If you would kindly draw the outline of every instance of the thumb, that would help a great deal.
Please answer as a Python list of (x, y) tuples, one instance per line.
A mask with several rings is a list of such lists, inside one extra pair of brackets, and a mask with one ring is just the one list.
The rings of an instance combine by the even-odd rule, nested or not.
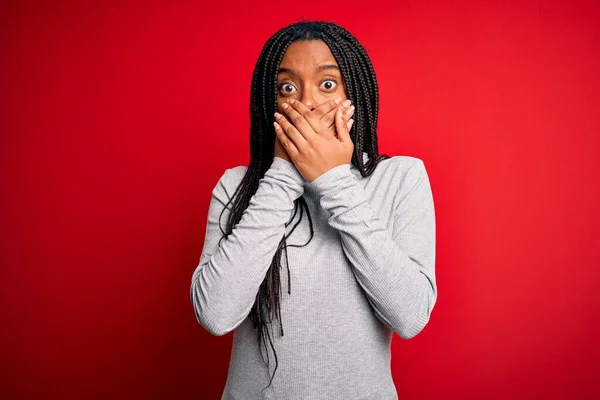
[(338, 107), (335, 118), (335, 124), (337, 133), (337, 137), (339, 141), (344, 142), (352, 141), (351, 140), (348, 127), (345, 121), (344, 121), (341, 107)]

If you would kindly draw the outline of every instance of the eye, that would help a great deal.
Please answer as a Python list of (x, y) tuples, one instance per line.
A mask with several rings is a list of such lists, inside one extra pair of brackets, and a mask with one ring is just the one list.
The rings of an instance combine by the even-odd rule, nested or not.
[(278, 85), (279, 90), (283, 95), (287, 95), (293, 93), (295, 89), (296, 89), (294, 85), (290, 83), (283, 83)]
[(326, 79), (328, 80), (323, 81), (321, 85), (325, 90), (329, 91), (335, 89), (336, 85), (337, 87), (337, 83), (335, 80), (331, 79)]

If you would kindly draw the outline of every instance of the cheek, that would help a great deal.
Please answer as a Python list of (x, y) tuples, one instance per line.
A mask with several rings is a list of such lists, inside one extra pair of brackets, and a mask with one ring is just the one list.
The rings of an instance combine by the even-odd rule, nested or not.
[(277, 101), (277, 110), (275, 110), (281, 114), (283, 114), (283, 110), (282, 105), (285, 101), (284, 99), (280, 98), (278, 98)]
[(286, 103), (289, 99), (289, 98), (293, 98), (297, 100), (299, 100), (295, 97), (278, 97), (277, 100), (277, 109), (276, 111), (283, 115), (287, 114), (283, 111), (282, 104)]
[(347, 98), (347, 93), (344, 87), (342, 86), (340, 86), (336, 92), (336, 94), (342, 98), (342, 101), (346, 100), (348, 97)]

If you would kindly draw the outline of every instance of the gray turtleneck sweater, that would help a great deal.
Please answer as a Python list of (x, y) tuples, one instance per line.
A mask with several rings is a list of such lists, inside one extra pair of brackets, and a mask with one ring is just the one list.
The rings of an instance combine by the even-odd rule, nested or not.
[[(311, 182), (307, 182), (292, 163), (276, 156), (262, 179), (241, 219), (227, 239), (220, 242), (219, 216), (247, 170), (247, 166), (237, 166), (226, 170), (214, 188), (209, 208), (205, 239), (199, 263), (192, 275), (190, 294), (197, 321), (213, 335), (223, 335), (233, 330), (233, 343), (227, 379), (222, 398), (226, 400), (264, 399), (398, 399), (391, 373), (391, 341), (394, 331), (403, 339), (410, 339), (419, 333), (428, 322), (437, 298), (435, 271), (435, 226), (434, 205), (429, 179), (422, 159), (406, 156), (394, 156), (379, 163), (372, 175), (364, 179), (353, 163), (335, 167)], [(278, 360), (278, 367), (271, 384), (267, 389), (275, 364), (270, 344), (258, 346), (257, 332), (248, 317), (282, 236), (290, 231), (299, 218), (300, 210), (289, 225), (284, 226), (293, 217), (294, 201), (302, 195), (306, 201), (313, 221), (314, 238), (304, 247), (287, 247), (292, 294), (288, 294), (288, 279), (285, 252), (281, 262), (281, 313), (284, 336), (280, 335), (276, 318), (270, 330)], [(309, 219), (305, 216), (287, 240), (288, 244), (304, 245), (310, 238)], [(231, 203), (220, 218), (224, 230)]]

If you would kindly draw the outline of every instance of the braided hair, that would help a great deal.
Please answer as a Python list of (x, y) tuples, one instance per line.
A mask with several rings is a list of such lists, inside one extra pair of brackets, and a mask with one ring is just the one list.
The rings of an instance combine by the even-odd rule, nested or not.
[[(231, 234), (258, 187), (259, 181), (270, 167), (274, 157), (275, 132), (273, 127), (274, 113), (277, 108), (277, 76), (280, 63), (289, 45), (298, 40), (321, 40), (326, 43), (339, 66), (349, 98), (355, 106), (354, 124), (349, 132), (355, 149), (351, 161), (358, 169), (363, 177), (370, 176), (379, 162), (390, 157), (385, 154), (379, 154), (376, 130), (379, 104), (377, 80), (372, 64), (365, 50), (355, 37), (336, 23), (321, 21), (301, 21), (282, 28), (269, 38), (264, 46), (254, 69), (251, 86), (250, 111), (250, 162), (244, 177), (226, 206), (233, 202), (225, 233), (221, 227), (222, 236), (221, 240)], [(281, 319), (281, 302), (280, 283), (281, 256), (285, 251), (288, 281), (288, 294), (292, 294), (289, 269), (287, 261), (287, 246), (302, 247), (308, 245), (314, 234), (312, 220), (305, 199), (300, 197), (294, 201), (295, 205), (293, 216), (285, 225), (287, 228), (300, 209), (300, 217), (289, 233), (283, 235), (264, 279), (259, 288), (256, 299), (249, 316), (254, 328), (258, 328), (258, 345), (264, 344), (268, 359), (267, 340), (273, 350), (275, 361), (275, 369), (268, 386), (270, 386), (277, 369), (278, 362), (268, 325), (273, 321), (274, 316), (278, 319), (280, 334), (284, 335)], [(287, 240), (301, 221), (306, 208), (310, 229), (310, 240), (302, 245), (287, 244)], [(362, 155), (365, 151), (369, 158), (365, 164)], [(267, 365), (261, 351), (262, 360)]]

